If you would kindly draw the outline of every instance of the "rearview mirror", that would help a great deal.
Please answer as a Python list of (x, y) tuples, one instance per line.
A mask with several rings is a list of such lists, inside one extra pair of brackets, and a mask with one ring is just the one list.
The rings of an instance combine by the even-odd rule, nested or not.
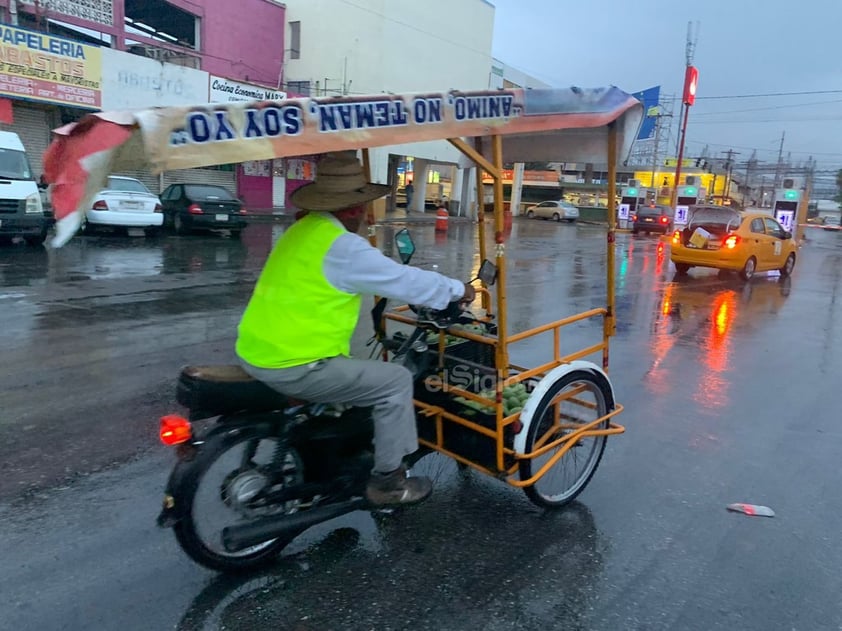
[(478, 273), (478, 277), (486, 286), (493, 286), (496, 281), (498, 271), (496, 265), (486, 258), (483, 262)]
[(401, 262), (407, 264), (411, 259), (416, 249), (409, 231), (405, 228), (397, 232), (394, 239), (397, 247)]
[(787, 240), (792, 238), (792, 233), (788, 231), (784, 231), (783, 236), (784, 239)]

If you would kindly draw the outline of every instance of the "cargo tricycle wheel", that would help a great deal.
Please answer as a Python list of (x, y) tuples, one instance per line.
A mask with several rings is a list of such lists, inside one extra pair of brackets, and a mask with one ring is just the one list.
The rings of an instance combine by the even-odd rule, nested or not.
[[(553, 384), (537, 405), (526, 438), (525, 453), (530, 453), (586, 424), (606, 415), (614, 405), (610, 386), (591, 372), (582, 370), (569, 373)], [(531, 501), (542, 507), (557, 508), (572, 502), (589, 483), (601, 460), (607, 437), (603, 435), (583, 437), (539, 479), (524, 491)], [(519, 475), (521, 480), (527, 480), (540, 470), (566, 443), (530, 460), (523, 460), (520, 465)], [(607, 418), (596, 427), (604, 430), (610, 424)]]

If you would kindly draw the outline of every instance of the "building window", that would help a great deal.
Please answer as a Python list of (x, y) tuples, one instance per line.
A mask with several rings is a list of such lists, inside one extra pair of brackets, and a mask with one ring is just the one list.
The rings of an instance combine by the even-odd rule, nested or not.
[(198, 17), (169, 3), (165, 0), (125, 0), (124, 8), (125, 12), (125, 33), (128, 40), (133, 35), (140, 35), (152, 40), (156, 40), (171, 46), (177, 46), (197, 50), (201, 50), (199, 38), (200, 22)]
[(300, 21), (293, 21), (289, 23), (290, 29), (290, 59), (300, 59)]
[(310, 96), (310, 81), (289, 81), (285, 84), (288, 92), (304, 96)]

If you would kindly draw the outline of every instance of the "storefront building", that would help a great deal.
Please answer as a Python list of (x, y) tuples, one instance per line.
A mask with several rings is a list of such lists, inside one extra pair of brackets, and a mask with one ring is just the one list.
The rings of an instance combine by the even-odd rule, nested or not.
[(0, 96), (4, 101), (2, 124), (18, 133), (28, 151), (34, 172), (38, 177), (43, 171), (42, 156), (50, 140), (50, 130), (78, 118), (88, 111), (100, 109), (102, 101), (101, 73), (102, 61), (100, 48), (44, 34), (36, 33), (0, 24)]
[[(313, 97), (339, 97), (387, 93), (430, 92), (437, 93), (451, 89), (484, 90), (488, 88), (495, 6), (486, 0), (430, 0), (421, 3), (385, 2), (378, 0), (361, 0), (357, 2), (338, 2), (334, 0), (286, 0), (284, 87), (290, 94), (298, 93)], [(447, 195), (450, 189), (456, 189), (462, 169), (456, 169), (462, 155), (445, 140), (372, 148), (370, 155), (373, 181), (391, 185), (393, 192), (387, 202), (387, 208), (405, 204), (404, 185), (410, 179), (415, 189), (411, 210), (422, 211), (425, 200)], [(296, 185), (300, 181), (287, 177), (287, 186)]]
[[(267, 0), (242, 0), (236, 4), (215, 0), (196, 2), (153, 0), (98, 0), (37, 2), (33, 0), (0, 0), (0, 127), (20, 134), (36, 175), (43, 173), (42, 156), (50, 141), (52, 129), (74, 121), (91, 111), (284, 98), (279, 88), (283, 54), (284, 6)], [(142, 180), (156, 194), (173, 182), (220, 184), (239, 195), (248, 207), (268, 212), (285, 193), (283, 185), (276, 191), (273, 174), (277, 171), (272, 164), (221, 165), (211, 168), (168, 172), (156, 176), (145, 170), (125, 174)]]

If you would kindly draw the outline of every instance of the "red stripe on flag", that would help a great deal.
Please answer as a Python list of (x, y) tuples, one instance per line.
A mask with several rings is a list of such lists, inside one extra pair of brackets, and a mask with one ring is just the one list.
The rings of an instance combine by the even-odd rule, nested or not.
[(90, 174), (85, 168), (82, 163), (85, 158), (94, 154), (118, 147), (129, 139), (133, 132), (132, 127), (115, 123), (91, 116), (74, 125), (67, 135), (57, 135), (46, 151), (44, 157), (45, 176), (48, 182), (52, 184), (51, 197), (55, 219), (60, 220), (79, 209)]

